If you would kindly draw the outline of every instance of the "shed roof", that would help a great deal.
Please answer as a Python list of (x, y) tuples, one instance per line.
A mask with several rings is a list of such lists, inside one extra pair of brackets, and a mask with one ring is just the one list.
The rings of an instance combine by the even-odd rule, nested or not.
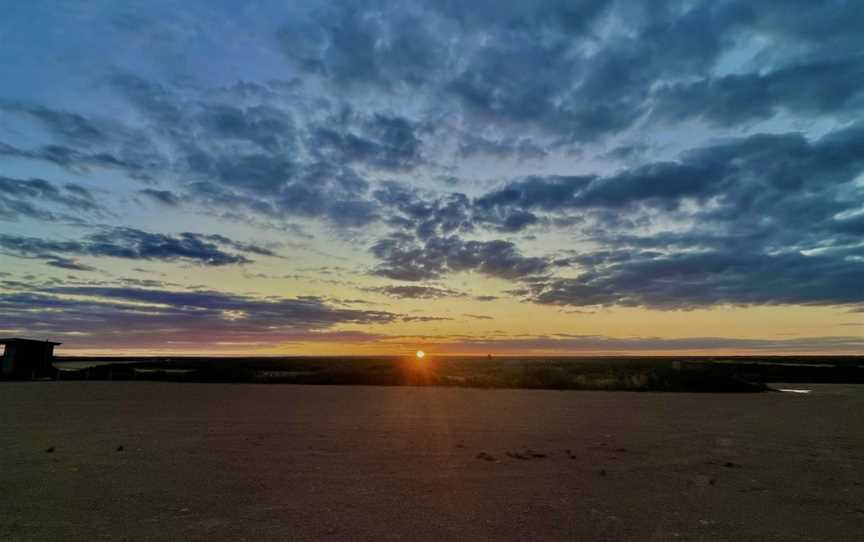
[(0, 338), (0, 344), (21, 343), (36, 343), (43, 344), (58, 345), (63, 344), (60, 342), (56, 342), (44, 340), (40, 340), (17, 338)]

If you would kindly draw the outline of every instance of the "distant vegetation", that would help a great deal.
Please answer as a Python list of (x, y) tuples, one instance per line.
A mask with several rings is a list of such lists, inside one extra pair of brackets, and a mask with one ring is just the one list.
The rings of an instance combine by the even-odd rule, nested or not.
[[(696, 392), (749, 392), (766, 390), (765, 382), (864, 382), (864, 359), (853, 357), (826, 357), (640, 358), (547, 358), (505, 357), (492, 359), (456, 357), (427, 358), (423, 360), (388, 357), (324, 358), (105, 358), (98, 361), (110, 363), (79, 370), (60, 370), (57, 377), (63, 379), (161, 380), (187, 382), (275, 383), (320, 385), (443, 386), (455, 387)], [(75, 358), (64, 358), (58, 361), (82, 361)]]

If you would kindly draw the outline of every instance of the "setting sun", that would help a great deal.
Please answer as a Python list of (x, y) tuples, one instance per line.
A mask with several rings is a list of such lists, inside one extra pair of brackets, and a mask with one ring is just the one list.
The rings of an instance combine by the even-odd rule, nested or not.
[(419, 359), (421, 359), (425, 357), (425, 352), (421, 350), (418, 350), (415, 355)]

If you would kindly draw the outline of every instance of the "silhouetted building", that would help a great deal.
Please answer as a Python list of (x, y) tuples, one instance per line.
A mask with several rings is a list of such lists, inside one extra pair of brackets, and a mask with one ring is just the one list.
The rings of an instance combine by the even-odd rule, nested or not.
[(3, 355), (0, 364), (0, 378), (9, 379), (30, 379), (48, 377), (54, 377), (56, 370), (53, 366), (53, 347), (62, 343), (55, 342), (15, 338), (6, 339), (0, 339), (0, 343), (3, 347)]

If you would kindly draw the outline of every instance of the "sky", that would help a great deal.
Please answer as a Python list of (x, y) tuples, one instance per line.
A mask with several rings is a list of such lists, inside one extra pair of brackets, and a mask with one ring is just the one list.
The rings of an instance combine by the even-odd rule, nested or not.
[(839, 354), (864, 352), (864, 5), (857, 1), (724, 1), (494, 0), (198, 1), (31, 0), (4, 4), (0, 32), (0, 335), (63, 341), (63, 354), (401, 354), (421, 349), (434, 354)]

